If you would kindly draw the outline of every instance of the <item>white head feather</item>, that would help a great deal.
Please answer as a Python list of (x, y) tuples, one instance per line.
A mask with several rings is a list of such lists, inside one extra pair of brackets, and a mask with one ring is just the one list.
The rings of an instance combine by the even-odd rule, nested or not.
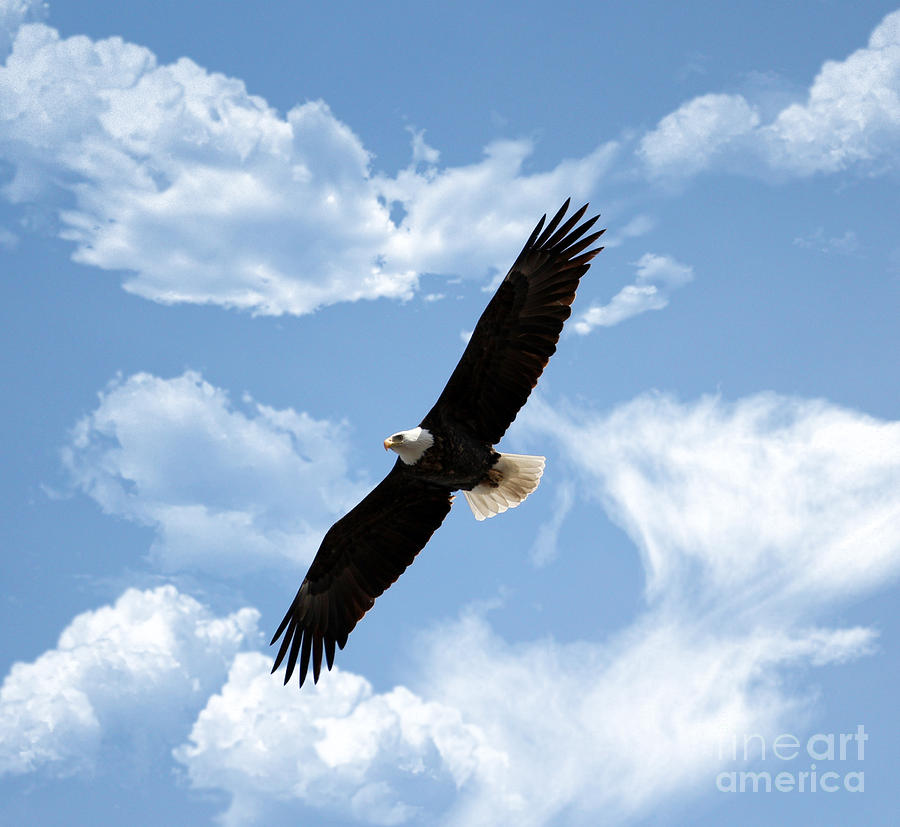
[(384, 447), (396, 452), (404, 463), (408, 465), (415, 464), (429, 447), (434, 443), (434, 438), (428, 430), (420, 427), (411, 429), (393, 434), (384, 441)]

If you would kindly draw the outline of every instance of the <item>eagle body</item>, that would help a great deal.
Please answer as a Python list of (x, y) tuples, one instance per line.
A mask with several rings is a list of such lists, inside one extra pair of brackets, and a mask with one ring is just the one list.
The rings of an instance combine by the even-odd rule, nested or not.
[(434, 406), (417, 427), (391, 435), (384, 442), (384, 448), (399, 455), (387, 476), (359, 503), (329, 529), (293, 601), (271, 641), (282, 639), (272, 672), (286, 659), (285, 684), (297, 666), (302, 687), (310, 664), (317, 682), (324, 661), (331, 670), (336, 646), (342, 650), (352, 629), (379, 597), (406, 569), (450, 511), (454, 492), (461, 490), (478, 521), (517, 506), (536, 489), (544, 468), (544, 457), (501, 453), (495, 447), (527, 399), (555, 349), (579, 282), (602, 247), (591, 247), (604, 231), (588, 233), (598, 216), (581, 223), (587, 204), (564, 220), (569, 204), (568, 199), (545, 227), (546, 215), (540, 220), (480, 318), (460, 360)]
[(478, 439), (460, 425), (437, 423), (431, 418), (419, 426), (432, 437), (433, 442), (414, 463), (408, 465), (400, 455), (395, 466), (405, 466), (415, 478), (447, 487), (451, 491), (460, 489), (471, 490), (488, 479), (489, 472), (500, 456), (490, 445)]

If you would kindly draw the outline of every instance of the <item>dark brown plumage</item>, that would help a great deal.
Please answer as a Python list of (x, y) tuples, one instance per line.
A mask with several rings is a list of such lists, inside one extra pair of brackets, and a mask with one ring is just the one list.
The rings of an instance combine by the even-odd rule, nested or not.
[(590, 249), (603, 231), (586, 234), (598, 217), (578, 224), (587, 209), (587, 204), (563, 222), (568, 200), (546, 226), (544, 215), (480, 318), (465, 351), (438, 400), (417, 429), (395, 435), (390, 439), (411, 444), (412, 460), (392, 444), (401, 456), (385, 479), (328, 531), (296, 596), (272, 639), (273, 644), (283, 635), (272, 672), (287, 658), (285, 684), (298, 662), (301, 687), (312, 662), (314, 682), (319, 678), (323, 656), (329, 670), (333, 664), (335, 645), (343, 649), (350, 632), (383, 592), (404, 572), (450, 511), (453, 490), (497, 487), (497, 460), (502, 456), (493, 449), (523, 406), (555, 349), (565, 320), (569, 317), (578, 284), (601, 247)]
[(582, 238), (600, 216), (594, 217), (572, 230), (587, 210), (587, 203), (558, 227), (569, 205), (568, 199), (541, 234), (546, 215), (540, 221), (480, 318), (462, 357), (435, 405), (423, 421), (423, 425), (449, 411), (478, 438), (493, 445), (499, 441), (525, 402), (555, 350), (565, 320), (569, 317), (579, 281), (589, 268), (590, 261), (602, 248), (586, 249), (603, 234), (602, 230)]

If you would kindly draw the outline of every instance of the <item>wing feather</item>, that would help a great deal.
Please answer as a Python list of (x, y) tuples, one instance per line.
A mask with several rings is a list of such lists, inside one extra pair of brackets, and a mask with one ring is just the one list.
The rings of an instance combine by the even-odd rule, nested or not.
[(491, 444), (498, 442), (523, 406), (555, 350), (564, 323), (569, 316), (579, 282), (602, 247), (592, 247), (604, 230), (587, 234), (597, 220), (598, 215), (579, 224), (587, 209), (587, 203), (563, 221), (569, 206), (568, 199), (545, 227), (546, 215), (538, 223), (512, 267), (480, 318), (462, 357), (435, 405), (421, 424), (426, 427), (449, 420), (466, 426), (475, 437)]
[(283, 635), (272, 671), (276, 671), (286, 658), (285, 685), (297, 666), (301, 687), (311, 664), (314, 682), (318, 681), (324, 656), (326, 668), (332, 668), (336, 646), (342, 650), (350, 632), (383, 592), (403, 573), (440, 525), (451, 507), (452, 497), (448, 489), (416, 478), (398, 461), (394, 468), (377, 487), (327, 532), (308, 572), (272, 640), (272, 645)]

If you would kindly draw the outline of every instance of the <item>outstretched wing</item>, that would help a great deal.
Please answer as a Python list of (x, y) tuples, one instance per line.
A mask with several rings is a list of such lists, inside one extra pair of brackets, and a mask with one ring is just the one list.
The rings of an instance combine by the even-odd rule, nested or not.
[(475, 437), (491, 444), (497, 444), (523, 405), (555, 350), (564, 322), (569, 316), (579, 281), (589, 268), (591, 260), (603, 247), (588, 249), (604, 231), (585, 235), (599, 216), (594, 217), (577, 226), (587, 208), (587, 203), (561, 224), (569, 205), (568, 199), (542, 232), (546, 216), (542, 218), (479, 320), (461, 359), (436, 403), (422, 424), (449, 419), (467, 426)]
[(447, 488), (422, 481), (407, 472), (398, 458), (397, 464), (381, 483), (328, 531), (294, 600), (269, 645), (284, 635), (272, 672), (276, 671), (287, 655), (285, 685), (289, 680), (299, 657), (299, 682), (303, 686), (311, 657), (314, 682), (318, 680), (324, 651), (328, 669), (332, 668), (336, 643), (342, 650), (350, 632), (383, 592), (403, 573), (440, 525), (451, 507), (452, 497)]

